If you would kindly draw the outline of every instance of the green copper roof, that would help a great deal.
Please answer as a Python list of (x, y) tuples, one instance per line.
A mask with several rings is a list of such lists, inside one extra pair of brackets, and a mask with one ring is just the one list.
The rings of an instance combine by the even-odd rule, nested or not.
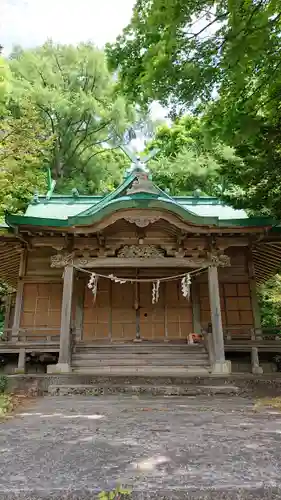
[[(71, 196), (66, 196), (54, 195), (49, 201), (44, 197), (39, 197), (39, 203), (29, 205), (25, 213), (25, 217), (48, 218), (53, 219), (62, 218), (62, 219), (80, 214), (93, 208), (105, 197), (101, 196), (81, 196), (76, 199)], [(208, 217), (208, 216), (217, 217), (221, 220), (228, 219), (247, 219), (248, 217), (244, 210), (237, 210), (231, 207), (222, 204), (221, 201), (215, 198), (205, 197), (173, 197), (174, 201), (179, 205), (197, 215)]]
[(148, 210), (155, 209), (168, 211), (176, 214), (182, 219), (198, 225), (209, 225), (221, 227), (226, 226), (268, 226), (274, 224), (274, 220), (267, 218), (249, 218), (244, 210), (237, 210), (223, 204), (217, 198), (196, 196), (178, 196), (172, 197), (153, 184), (149, 177), (145, 178), (139, 179), (135, 171), (131, 171), (125, 178), (123, 182), (114, 192), (101, 196), (72, 196), (54, 195), (50, 197), (38, 196), (34, 202), (29, 205), (24, 215), (10, 215), (6, 217), (6, 222), (12, 226), (25, 225), (57, 227), (67, 227), (81, 225), (89, 225), (99, 221), (104, 217), (116, 211), (133, 208)]

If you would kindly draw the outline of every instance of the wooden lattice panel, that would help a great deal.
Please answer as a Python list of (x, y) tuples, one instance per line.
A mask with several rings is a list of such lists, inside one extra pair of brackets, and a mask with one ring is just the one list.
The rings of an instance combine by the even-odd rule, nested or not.
[(27, 329), (28, 334), (39, 336), (42, 335), (59, 335), (61, 318), (62, 288), (62, 284), (58, 283), (40, 283), (36, 284), (30, 283), (24, 284), (22, 312), (21, 317), (20, 327)]
[(125, 283), (121, 284), (112, 282), (111, 287), (112, 318), (112, 340), (133, 340), (136, 335), (136, 312), (134, 307), (135, 295), (135, 285), (131, 283)]
[[(253, 317), (251, 301), (249, 283), (226, 283), (224, 284), (220, 284), (220, 298), (223, 327), (249, 327), (253, 326)], [(202, 327), (206, 328), (211, 321), (211, 320), (208, 285), (209, 284), (201, 283), (199, 288), (200, 292), (200, 318)]]
[(156, 304), (152, 304), (152, 283), (144, 282), (139, 284), (139, 293), (140, 315), (140, 333), (142, 338), (150, 340), (157, 340), (164, 339), (165, 335), (165, 310), (164, 306), (165, 300), (165, 286), (161, 284), (160, 289), (159, 300)]
[(172, 281), (166, 283), (166, 334), (169, 339), (182, 339), (187, 338), (188, 334), (193, 331), (192, 308), (192, 301), (185, 298), (182, 294), (180, 281)]
[(110, 280), (100, 278), (98, 282), (98, 291), (95, 301), (91, 290), (87, 286), (85, 291), (83, 324), (83, 336), (84, 340), (101, 340), (108, 339), (110, 334)]

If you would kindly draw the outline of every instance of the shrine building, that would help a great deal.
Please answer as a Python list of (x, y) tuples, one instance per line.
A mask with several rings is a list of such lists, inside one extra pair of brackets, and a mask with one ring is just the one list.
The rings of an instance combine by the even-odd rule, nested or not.
[(141, 163), (132, 167), (117, 190), (103, 196), (82, 196), (74, 189), (71, 196), (53, 194), (52, 187), (46, 196), (36, 196), (23, 215), (7, 215), (0, 234), (0, 279), (9, 285), (10, 293), (7, 298), (5, 323), (0, 348), (0, 354), (14, 353), (18, 355), (17, 373), (24, 373), (27, 353), (54, 353), (57, 357), (56, 363), (48, 365), (47, 371), (57, 373), (191, 375), (225, 375), (231, 373), (231, 364), (226, 353), (231, 350), (247, 351), (252, 355), (252, 373), (261, 373), (259, 353), (266, 350), (281, 351), (276, 338), (267, 339), (262, 328), (257, 295), (257, 285), (276, 273), (280, 265), (281, 249), (281, 227), (277, 221), (266, 217), (249, 217), (244, 211), (225, 206), (218, 199), (202, 196), (198, 191), (192, 196), (171, 196), (157, 187)]

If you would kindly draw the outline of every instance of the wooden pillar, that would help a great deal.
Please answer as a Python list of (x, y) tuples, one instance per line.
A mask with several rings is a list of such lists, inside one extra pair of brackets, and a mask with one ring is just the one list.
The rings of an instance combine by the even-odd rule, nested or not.
[[(136, 322), (136, 329), (134, 342), (140, 342), (142, 341), (141, 337), (140, 324), (140, 283), (136, 282), (135, 283), (135, 299), (134, 304), (135, 302)], [(138, 275), (138, 273), (136, 273), (136, 278)]]
[(262, 330), (261, 327), (261, 317), (259, 304), (256, 285), (256, 281), (255, 276), (251, 250), (249, 250), (248, 261), (248, 265), (249, 283), (251, 300), (253, 316), (254, 327), (255, 337), (260, 339)]
[(109, 309), (108, 328), (108, 338), (111, 343), (113, 336), (113, 283), (110, 279), (109, 284)]
[(75, 335), (76, 341), (82, 341), (83, 327), (84, 304), (85, 290), (85, 283), (83, 279), (78, 279), (75, 283), (76, 304), (75, 317), (74, 327), (75, 331)]
[(219, 290), (218, 269), (214, 266), (210, 266), (208, 269), (209, 300), (210, 302), (211, 315), (212, 327), (212, 334), (213, 356), (213, 361), (212, 372), (215, 374), (228, 374), (230, 371), (230, 363), (225, 361), (224, 343), (222, 322)]
[(71, 365), (70, 367), (71, 359), (71, 317), (72, 305), (73, 283), (74, 269), (72, 265), (65, 266), (63, 277), (63, 290), (62, 303), (61, 316), (60, 339), (60, 347), (58, 364), (48, 366), (48, 373), (58, 372), (61, 373), (67, 373), (71, 372)]
[(164, 342), (168, 342), (169, 340), (168, 321), (168, 303), (167, 305), (168, 295), (170, 295), (166, 292), (169, 292), (168, 287), (168, 282), (164, 282), (163, 285), (164, 303)]
[(17, 341), (18, 339), (20, 325), (22, 309), (23, 298), (24, 286), (23, 278), (25, 275), (26, 270), (27, 254), (27, 250), (25, 249), (22, 251), (19, 272), (19, 278), (17, 286), (15, 305), (13, 325), (12, 328), (12, 340)]
[(199, 284), (194, 280), (192, 283), (191, 296), (192, 302), (192, 306), (193, 326), (193, 332), (199, 334), (201, 333), (200, 311), (200, 301), (199, 288)]

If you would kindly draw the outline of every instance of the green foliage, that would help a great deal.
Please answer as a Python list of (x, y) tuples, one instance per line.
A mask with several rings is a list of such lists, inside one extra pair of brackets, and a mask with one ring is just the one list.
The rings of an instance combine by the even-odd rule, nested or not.
[(8, 383), (8, 379), (6, 375), (0, 374), (0, 393), (4, 393), (7, 389)]
[(113, 164), (116, 157), (120, 161), (120, 157), (115, 151), (111, 157), (109, 147), (114, 147), (117, 136), (122, 136), (124, 131), (134, 118), (133, 109), (116, 90), (113, 76), (109, 73), (103, 52), (88, 44), (80, 44), (76, 47), (59, 45), (48, 42), (41, 47), (27, 50), (19, 50), (13, 53), (9, 62), (13, 80), (13, 97), (21, 111), (23, 99), (28, 99), (38, 115), (39, 124), (43, 127), (45, 138), (53, 142), (47, 157), (48, 164), (51, 165), (53, 178), (57, 180), (57, 190), (63, 190), (70, 185), (75, 185), (80, 191), (88, 193), (95, 192), (105, 185), (106, 187), (109, 175), (113, 178), (108, 187), (118, 181), (119, 172), (113, 170)]
[(125, 489), (118, 485), (114, 490), (109, 492), (103, 491), (100, 494), (99, 492), (98, 499), (101, 500), (121, 500), (121, 499), (126, 497), (131, 496), (132, 490), (130, 489)]
[(281, 325), (281, 274), (276, 274), (276, 275), (263, 284), (261, 286), (259, 290), (259, 299), (261, 315), (262, 322), (262, 326), (267, 327), (273, 327)]
[(176, 120), (171, 127), (165, 125), (158, 128), (154, 140), (149, 144), (148, 148), (158, 147), (161, 152), (155, 161), (151, 161), (150, 166), (153, 176), (154, 181), (163, 189), (169, 189), (169, 192), (173, 195), (193, 194), (196, 189), (199, 189), (203, 194), (220, 196), (225, 188), (224, 177), (222, 173), (225, 169), (234, 167), (241, 168), (242, 160), (235, 153), (233, 149), (224, 145), (216, 139), (212, 140), (205, 127), (204, 120), (188, 115)]
[(10, 94), (11, 88), (11, 75), (8, 63), (5, 60), (5, 59), (0, 56), (0, 115), (5, 109), (5, 107)]
[(199, 0), (176, 0), (169, 2), (162, 0), (137, 0), (130, 23), (117, 39), (115, 44), (107, 46), (107, 52), (111, 65), (119, 70), (122, 86), (134, 100), (145, 101), (158, 98), (165, 104), (173, 103), (177, 106), (193, 105), (198, 100), (207, 102), (214, 97), (214, 89), (230, 87), (253, 99), (258, 93), (258, 81), (255, 86), (251, 86), (252, 77), (262, 72), (264, 86), (276, 80), (280, 61), (279, 53), (281, 41), (279, 36), (281, 19), (280, 10), (280, 0), (257, 1)]
[(46, 173), (44, 169), (52, 148), (52, 137), (45, 137), (44, 128), (35, 109), (27, 99), (22, 100), (20, 109), (12, 109), (6, 108), (6, 112), (0, 119), (0, 127), (1, 131), (0, 144), (0, 161), (1, 165), (0, 178), (0, 216), (5, 212), (18, 212), (23, 210), (33, 195), (35, 189), (41, 190), (45, 190), (46, 182)]
[(172, 115), (178, 115), (191, 109), (204, 115), (204, 121), (209, 135), (235, 149), (235, 154), (244, 162), (225, 163), (222, 173), (227, 190), (224, 194), (225, 201), (239, 208), (243, 207), (256, 212), (281, 217), (281, 183), (280, 116), (281, 66), (280, 56), (281, 46), (281, 0), (254, 1), (202, 0), (176, 0), (169, 2), (162, 0), (137, 0), (131, 22), (114, 44), (106, 48), (111, 66), (119, 71), (120, 85), (131, 99), (146, 104), (156, 98), (169, 107)]

